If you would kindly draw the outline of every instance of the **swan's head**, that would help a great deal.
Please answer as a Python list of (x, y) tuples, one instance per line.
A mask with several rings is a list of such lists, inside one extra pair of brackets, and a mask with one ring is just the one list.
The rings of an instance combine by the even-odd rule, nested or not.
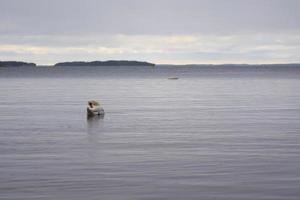
[(94, 100), (90, 100), (89, 102), (88, 100), (88, 105), (91, 107), (96, 106), (100, 106), (100, 103)]

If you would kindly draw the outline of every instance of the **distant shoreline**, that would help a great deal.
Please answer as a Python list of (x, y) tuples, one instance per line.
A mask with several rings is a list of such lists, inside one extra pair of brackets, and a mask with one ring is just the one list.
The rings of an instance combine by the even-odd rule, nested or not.
[(35, 63), (31, 63), (20, 61), (0, 61), (0, 67), (36, 67), (42, 66), (53, 67), (72, 66), (96, 66), (94, 67), (103, 66), (156, 66), (156, 64), (148, 62), (140, 61), (119, 60), (109, 60), (107, 61), (93, 61), (89, 62), (85, 61), (76, 61), (60, 62), (53, 65), (39, 65)]
[(300, 67), (300, 63), (289, 63), (267, 64), (156, 64), (148, 62), (142, 61), (138, 61), (118, 60), (111, 60), (107, 61), (93, 61), (89, 62), (85, 61), (76, 61), (60, 62), (53, 65), (39, 65), (35, 63), (19, 61), (0, 61), (0, 67), (86, 67), (90, 66), (97, 67), (103, 67), (118, 66), (122, 67), (137, 66), (148, 66), (155, 67), (153, 66), (161, 67), (165, 66), (184, 67), (225, 67), (229, 66), (234, 67), (232, 66), (239, 67), (289, 67), (293, 66), (296, 67)]
[(55, 67), (58, 66), (96, 66), (94, 67), (99, 66), (155, 66), (155, 64), (153, 63), (145, 62), (141, 61), (137, 61), (119, 60), (110, 60), (108, 61), (93, 61), (89, 62), (81, 61), (65, 62), (57, 63), (54, 65)]
[(200, 67), (228, 67), (226, 66), (234, 67), (232, 66), (241, 67), (258, 67), (279, 66), (283, 66), (281, 67), (288, 66), (293, 66), (300, 67), (300, 63), (281, 63), (279, 64), (157, 64), (157, 66), (172, 66), (177, 67), (175, 66), (182, 67), (193, 67), (191, 66)]
[(35, 67), (38, 66), (34, 63), (31, 63), (19, 61), (0, 61), (0, 67), (25, 67), (23, 66), (30, 67)]

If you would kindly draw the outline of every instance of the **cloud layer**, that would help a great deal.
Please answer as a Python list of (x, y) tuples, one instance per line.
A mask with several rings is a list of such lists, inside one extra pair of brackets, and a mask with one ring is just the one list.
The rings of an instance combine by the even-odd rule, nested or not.
[(129, 59), (148, 60), (158, 63), (173, 63), (177, 64), (192, 63), (281, 63), (295, 61), (299, 61), (298, 53), (300, 50), (300, 38), (299, 34), (260, 34), (252, 35), (211, 36), (205, 35), (173, 35), (169, 36), (163, 35), (114, 35), (81, 37), (77, 36), (68, 37), (62, 36), (17, 37), (16, 38), (8, 37), (0, 38), (0, 54), (12, 58), (20, 58), (31, 61), (46, 64), (50, 64), (65, 60), (99, 60), (114, 59)]

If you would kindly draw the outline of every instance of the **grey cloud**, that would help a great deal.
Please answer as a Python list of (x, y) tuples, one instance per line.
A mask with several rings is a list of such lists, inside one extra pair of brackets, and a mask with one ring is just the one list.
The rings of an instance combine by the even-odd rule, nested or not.
[[(300, 62), (299, 53), (300, 47), (299, 40), (299, 34), (264, 34), (266, 35), (258, 34), (240, 35), (225, 36), (184, 35), (170, 36), (162, 36), (141, 35), (137, 36), (119, 35), (92, 37), (87, 38), (76, 36), (69, 37), (61, 36), (47, 36), (31, 37), (27, 36), (21, 37), (0, 37), (0, 60), (6, 58), (26, 58), (33, 62), (44, 63), (53, 63), (64, 60), (70, 60), (127, 59), (147, 60), (158, 63), (163, 63), (167, 62), (174, 63), (235, 63), (284, 62)], [(19, 41), (18, 38), (24, 38)]]
[(297, 11), (300, 6), (300, 1), (296, 0), (183, 0), (72, 0), (28, 0), (24, 1), (14, 0), (0, 0), (0, 34), (32, 35), (71, 34), (79, 35), (94, 34), (194, 34), (230, 34), (240, 32), (255, 32), (290, 31), (299, 30), (300, 24), (300, 12)]

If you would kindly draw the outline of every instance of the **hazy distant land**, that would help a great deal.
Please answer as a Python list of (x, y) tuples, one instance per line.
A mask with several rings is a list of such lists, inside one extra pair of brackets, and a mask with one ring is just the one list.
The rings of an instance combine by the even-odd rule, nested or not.
[(38, 66), (34, 63), (30, 63), (17, 61), (0, 61), (0, 67), (16, 67), (29, 66), (33, 67)]
[[(154, 63), (139, 61), (118, 60), (117, 60), (111, 60), (107, 61), (92, 61), (90, 62), (82, 61), (62, 62), (54, 64), (53, 66), (155, 66), (155, 64)], [(0, 67), (13, 67), (32, 66), (39, 66), (35, 63), (30, 63), (18, 61), (0, 61)]]
[[(60, 62), (53, 65), (48, 65), (48, 67), (57, 67), (74, 66), (78, 67), (93, 66), (97, 67), (98, 66), (152, 66), (156, 66), (157, 64), (152, 63), (143, 61), (139, 61), (119, 60), (110, 60), (108, 61), (74, 61)], [(300, 67), (300, 63), (284, 63), (280, 64), (160, 64), (157, 66), (187, 66), (208, 67), (225, 67), (229, 66), (242, 67), (250, 66), (257, 67)], [(0, 67), (33, 67), (42, 66), (35, 63), (32, 63), (20, 61), (0, 61)]]
[(75, 62), (65, 62), (57, 63), (53, 66), (155, 66), (155, 64), (147, 62), (138, 61), (134, 61), (120, 60), (121, 61), (114, 60), (111, 60), (107, 61), (97, 61), (87, 62), (83, 61)]

